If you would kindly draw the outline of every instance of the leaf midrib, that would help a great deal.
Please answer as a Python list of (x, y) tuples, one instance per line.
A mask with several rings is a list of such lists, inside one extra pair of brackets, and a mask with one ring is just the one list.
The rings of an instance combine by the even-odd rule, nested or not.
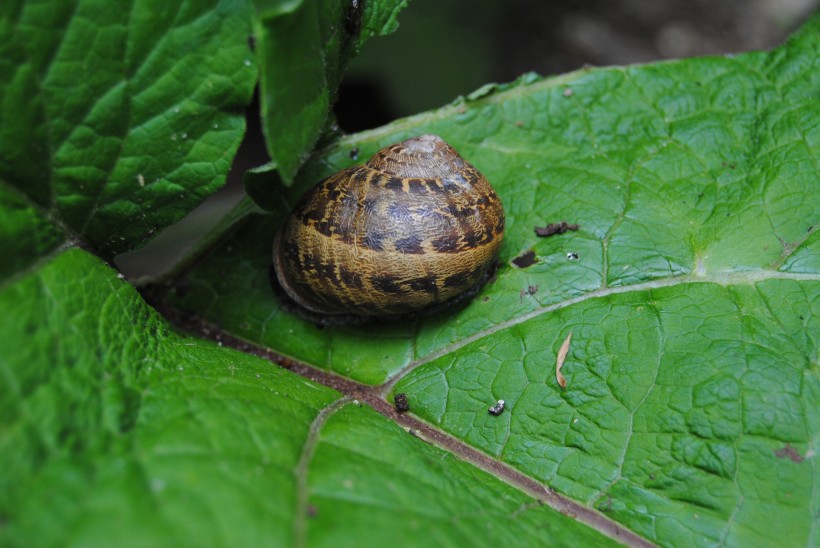
[(739, 285), (750, 285), (769, 280), (783, 280), (820, 282), (820, 273), (793, 273), (768, 270), (752, 270), (746, 271), (716, 273), (704, 276), (691, 274), (652, 280), (630, 285), (605, 287), (555, 303), (538, 307), (530, 311), (472, 334), (415, 360), (397, 371), (394, 375), (379, 387), (382, 394), (387, 394), (399, 381), (418, 368), (446, 355), (453, 353), (468, 345), (507, 329), (546, 314), (586, 301), (624, 293), (639, 292), (688, 284), (717, 284), (725, 287)]

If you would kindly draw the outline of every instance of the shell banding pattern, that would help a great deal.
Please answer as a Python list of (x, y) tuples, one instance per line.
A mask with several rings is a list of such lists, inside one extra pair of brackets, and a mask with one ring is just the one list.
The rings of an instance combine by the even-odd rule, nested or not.
[(291, 298), (309, 310), (325, 314), (389, 315), (415, 311), (450, 299), (482, 282), (495, 261), (504, 232), (504, 213), (500, 200), (484, 176), (438, 136), (426, 135), (383, 148), (366, 164), (344, 170), (326, 179), (304, 195), (276, 237), (274, 263), (279, 282)]

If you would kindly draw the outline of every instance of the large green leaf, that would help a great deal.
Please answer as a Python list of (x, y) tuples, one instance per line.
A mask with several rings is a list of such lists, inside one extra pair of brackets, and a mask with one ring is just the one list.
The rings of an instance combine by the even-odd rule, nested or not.
[(0, 519), (0, 542), (4, 545), (305, 545), (354, 545), (379, 539), (410, 545), (419, 532), (449, 546), (468, 540), (473, 544), (609, 544), (608, 539), (469, 464), (427, 444), (349, 398), (271, 365), (265, 360), (177, 334), (117, 274), (83, 251), (71, 250), (57, 256), (44, 267), (0, 291), (0, 421)]
[[(633, 67), (585, 70), (557, 78), (526, 77), (511, 85), (487, 87), (447, 107), (341, 140), (307, 164), (288, 200), (324, 176), (408, 135), (438, 132), (490, 178), (505, 204), (509, 221), (498, 276), (467, 308), (403, 323), (319, 328), (283, 310), (267, 281), (272, 239), (280, 217), (256, 216), (234, 238), (180, 282), (176, 305), (239, 337), (377, 388), (379, 394), (408, 393), (413, 413), (528, 476), (664, 545), (685, 538), (696, 544), (813, 544), (818, 504), (815, 456), (820, 449), (820, 371), (817, 364), (820, 327), (820, 181), (818, 170), (820, 134), (820, 19), (816, 18), (784, 46), (771, 52), (687, 60)], [(560, 220), (581, 224), (579, 231), (541, 240), (532, 228)], [(569, 331), (574, 332), (564, 372), (569, 384), (562, 391), (555, 378), (556, 352)], [(487, 405), (504, 398), (510, 408), (498, 418), (487, 414)], [(534, 253), (534, 265), (518, 269), (511, 260), (527, 250)]]
[(260, 40), (258, 57), (261, 70), (260, 85), (263, 126), (269, 153), (282, 179), (289, 185), (327, 127), (337, 89), (348, 60), (369, 37), (392, 32), (397, 26), (396, 15), (407, 4), (405, 0), (356, 1), (320, 0), (256, 0), (256, 34)]
[(156, 0), (139, 0), (128, 5), (98, 0), (44, 2), (9, 0), (0, 7), (0, 186), (14, 188), (45, 216), (106, 256), (137, 247), (154, 233), (177, 220), (222, 185), (245, 128), (241, 108), (249, 102), (257, 75), (247, 38), (251, 32), (251, 11), (245, 2), (235, 0), (167, 2)]
[[(820, 306), (820, 180), (817, 159), (820, 142), (819, 19), (776, 52), (575, 73), (556, 79), (523, 78), (512, 85), (488, 86), (448, 107), (342, 140), (309, 163), (288, 199), (323, 176), (409, 134), (440, 132), (491, 178), (507, 206), (509, 226), (497, 279), (467, 308), (403, 324), (318, 328), (282, 310), (267, 283), (271, 243), (279, 216), (258, 216), (177, 286), (176, 310), (166, 308), (180, 324), (246, 349), (231, 334), (296, 358), (316, 369), (279, 356), (277, 360), (342, 390), (345, 395), (273, 366), (269, 361), (175, 332), (113, 270), (75, 245), (83, 239), (106, 254), (131, 247), (195, 202), (165, 203), (182, 189), (169, 174), (213, 188), (230, 161), (242, 124), (230, 110), (246, 101), (254, 69), (247, 56), (248, 11), (243, 3), (210, 5), (137, 2), (127, 11), (88, 0), (65, 3), (5, 2), (0, 9), (0, 251), (0, 470), (0, 543), (5, 545), (84, 544), (442, 544), (602, 545), (612, 540), (541, 503), (547, 502), (618, 539), (641, 542), (613, 525), (612, 519), (658, 543), (816, 545), (817, 481)], [(581, 230), (540, 241), (531, 227), (563, 219), (581, 224)], [(564, 391), (555, 380), (555, 354), (571, 330)], [(411, 415), (397, 416), (386, 403), (400, 390), (410, 398)], [(393, 19), (389, 4), (368, 3), (371, 18)], [(536, 264), (518, 269), (510, 260), (531, 249)], [(165, 178), (148, 193), (150, 163)], [(492, 417), (486, 407), (503, 397), (506, 412)], [(167, 146), (174, 134), (191, 146)], [(361, 41), (379, 25), (364, 23)], [(175, 126), (175, 104), (187, 118)]]

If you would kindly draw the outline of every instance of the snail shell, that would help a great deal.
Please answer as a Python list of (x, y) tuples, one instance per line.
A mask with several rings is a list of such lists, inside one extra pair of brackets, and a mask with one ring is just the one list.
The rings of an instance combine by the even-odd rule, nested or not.
[(504, 232), (504, 212), (499, 198), (485, 177), (437, 135), (422, 135), (382, 149), (364, 165), (345, 169), (321, 182), (303, 196), (278, 233), (274, 245), (274, 268), (279, 282), (289, 297), (306, 309), (322, 314), (352, 314), (368, 316), (384, 316), (416, 311), (451, 299), (485, 281), (489, 270), (494, 266)]

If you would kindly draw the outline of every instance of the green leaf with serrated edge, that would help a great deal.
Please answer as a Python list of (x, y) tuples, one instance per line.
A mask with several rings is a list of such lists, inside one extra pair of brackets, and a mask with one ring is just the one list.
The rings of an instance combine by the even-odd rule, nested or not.
[[(549, 508), (482, 471), (422, 442), (369, 410), (351, 404), (337, 412), (340, 395), (252, 356), (175, 333), (116, 273), (83, 251), (70, 250), (0, 291), (0, 376), (0, 468), (0, 542), (4, 545), (208, 545), (292, 545), (296, 537), (311, 544), (329, 543), (343, 529), (343, 539), (385, 539), (395, 532), (413, 534), (422, 518), (425, 534), (456, 544), (470, 526), (479, 545), (490, 546), (493, 539), (514, 539), (532, 545), (549, 543), (607, 542), (600, 534)], [(303, 502), (320, 509), (314, 519)]]
[[(439, 133), (490, 179), (504, 202), (508, 221), (498, 277), (465, 308), (414, 321), (320, 329), (282, 310), (268, 282), (271, 242), (281, 218), (259, 216), (185, 279), (186, 295), (175, 302), (238, 336), (365, 383), (389, 382), (383, 389), (407, 392), (414, 402), (412, 412), (662, 545), (691, 537), (697, 544), (812, 543), (818, 492), (814, 470), (818, 444), (818, 341), (820, 308), (820, 179), (817, 160), (820, 149), (820, 18), (815, 18), (785, 45), (773, 51), (618, 68), (586, 70), (551, 79), (527, 79), (512, 87), (485, 89), (474, 98), (341, 140), (308, 163), (286, 198), (292, 204), (300, 192), (323, 177), (409, 135)], [(569, 384), (563, 392), (555, 381), (555, 354), (569, 331), (575, 332), (563, 372)], [(532, 228), (561, 220), (581, 225), (578, 231), (541, 239)], [(517, 269), (511, 259), (532, 249), (536, 264)], [(509, 410), (495, 418), (486, 411), (498, 398), (509, 402)]]
[(97, 0), (40, 3), (10, 0), (0, 12), (0, 184), (13, 186), (46, 214), (107, 257), (139, 246), (156, 232), (178, 220), (223, 183), (245, 128), (240, 108), (249, 102), (257, 75), (248, 41), (251, 30), (251, 11), (245, 2), (190, 0), (184, 2), (138, 1), (128, 6)]
[(260, 91), (263, 128), (269, 153), (285, 183), (290, 184), (324, 132), (328, 122), (338, 86), (348, 60), (369, 37), (395, 31), (398, 13), (406, 4), (406, 0), (377, 0), (353, 3), (334, 0), (310, 1), (276, 1), (256, 0), (257, 18), (256, 27), (258, 63), (261, 69)]

